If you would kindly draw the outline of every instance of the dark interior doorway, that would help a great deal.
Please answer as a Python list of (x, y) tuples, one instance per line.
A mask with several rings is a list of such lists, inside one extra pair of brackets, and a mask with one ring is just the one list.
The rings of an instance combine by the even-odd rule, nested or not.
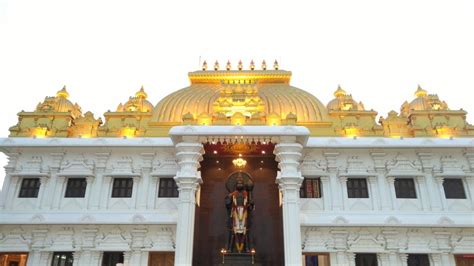
[(226, 222), (227, 214), (224, 199), (228, 193), (225, 186), (225, 182), (230, 175), (239, 169), (235, 167), (232, 161), (237, 158), (241, 158), (247, 161), (247, 165), (239, 170), (246, 172), (253, 178), (254, 184), (253, 194), (255, 205), (253, 213), (252, 232), (253, 243), (256, 250), (256, 264), (278, 266), (284, 264), (282, 215), (280, 206), (278, 186), (275, 182), (277, 171), (277, 163), (273, 154), (274, 144), (251, 143), (252, 147), (240, 147), (241, 149), (224, 144), (206, 144), (204, 159), (201, 163), (201, 174), (203, 181), (200, 193), (200, 205), (196, 209), (193, 260), (193, 265), (218, 265), (222, 259), (220, 251), (226, 244)]

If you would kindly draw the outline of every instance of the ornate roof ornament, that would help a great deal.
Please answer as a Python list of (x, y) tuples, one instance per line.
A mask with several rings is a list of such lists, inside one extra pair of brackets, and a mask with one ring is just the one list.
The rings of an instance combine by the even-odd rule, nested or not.
[(274, 70), (278, 70), (279, 69), (279, 65), (277, 60), (275, 60), (274, 63)]
[(57, 92), (56, 95), (58, 97), (69, 98), (69, 94), (66, 89), (66, 88), (65, 84), (62, 89)]
[(207, 61), (205, 60), (202, 65), (202, 70), (205, 71), (207, 70)]
[(226, 69), (227, 71), (231, 70), (231, 65), (230, 60), (228, 60), (226, 65)]
[(219, 64), (217, 60), (216, 60), (214, 64), (214, 70), (217, 71), (219, 70)]
[(346, 95), (346, 91), (342, 89), (340, 85), (338, 85), (338, 86), (335, 92), (334, 91), (334, 96), (337, 97), (347, 96)]
[(262, 70), (266, 70), (267, 69), (267, 65), (265, 59), (264, 61), (263, 59), (262, 64), (261, 66)]
[(144, 90), (144, 86), (142, 85), (140, 90), (136, 92), (135, 97), (138, 98), (146, 99), (148, 96), (146, 92)]
[(239, 60), (238, 65), (238, 69), (240, 72), (243, 68), (243, 64), (241, 60)]
[(255, 64), (253, 60), (251, 60), (250, 65), (250, 70), (254, 70), (255, 68)]
[(413, 94), (417, 97), (422, 97), (427, 96), (427, 91), (423, 89), (422, 89), (420, 85), (418, 85), (416, 92)]

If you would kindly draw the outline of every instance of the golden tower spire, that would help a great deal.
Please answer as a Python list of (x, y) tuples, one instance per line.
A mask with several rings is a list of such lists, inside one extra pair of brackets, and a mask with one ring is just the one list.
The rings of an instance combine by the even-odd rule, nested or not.
[(206, 59), (203, 63), (202, 68), (203, 71), (206, 71), (207, 69), (207, 62)]
[(238, 65), (238, 69), (240, 72), (243, 68), (243, 64), (241, 60), (239, 60)]
[(342, 89), (340, 85), (338, 85), (338, 86), (335, 92), (334, 91), (334, 96), (337, 97), (344, 96), (346, 95), (346, 91)]
[(261, 65), (262, 69), (262, 70), (266, 70), (267, 69), (267, 65), (265, 60), (262, 61), (262, 67)]
[(422, 89), (420, 85), (419, 84), (415, 93), (414, 93), (416, 97), (422, 97), (427, 95), (427, 91), (423, 89)]
[(230, 60), (228, 60), (226, 66), (226, 70), (229, 70), (227, 71), (231, 70), (231, 65)]
[(214, 70), (217, 71), (219, 70), (219, 64), (217, 60), (216, 59), (214, 66)]
[(148, 96), (146, 92), (144, 90), (144, 86), (142, 85), (140, 90), (136, 92), (135, 97), (140, 98), (146, 99)]
[(69, 96), (69, 94), (66, 89), (66, 86), (62, 86), (64, 87), (56, 93), (57, 98), (58, 97), (62, 97), (67, 99)]

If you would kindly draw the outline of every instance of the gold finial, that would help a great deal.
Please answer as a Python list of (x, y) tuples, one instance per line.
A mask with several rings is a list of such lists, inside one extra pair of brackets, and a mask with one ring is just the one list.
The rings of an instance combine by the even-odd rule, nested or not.
[(202, 70), (205, 71), (207, 70), (207, 63), (208, 62), (204, 61), (202, 66)]
[(66, 86), (62, 86), (64, 87), (59, 91), (57, 92), (56, 96), (58, 97), (62, 97), (67, 99), (69, 97), (69, 93), (66, 90)]
[(427, 95), (427, 91), (423, 89), (422, 89), (420, 85), (419, 84), (415, 93), (415, 96), (418, 97), (422, 97)]
[(274, 69), (277, 70), (279, 69), (279, 65), (277, 60), (275, 60), (274, 63)]
[(340, 85), (338, 85), (338, 87), (334, 93), (335, 98), (336, 97), (345, 96), (346, 94), (346, 92), (342, 89)]
[(214, 65), (214, 69), (215, 71), (219, 70), (219, 64), (217, 60), (216, 60)]
[(243, 69), (243, 65), (241, 60), (239, 60), (238, 65), (238, 70), (241, 71)]
[(255, 65), (253, 60), (251, 60), (250, 65), (250, 70), (254, 70), (255, 69)]
[(135, 97), (140, 98), (146, 99), (147, 98), (147, 94), (144, 90), (144, 86), (142, 85), (140, 90), (136, 92)]
[(227, 71), (231, 70), (231, 64), (229, 60), (228, 59), (226, 66), (226, 70), (229, 70)]
[(262, 67), (261, 65), (262, 69), (262, 70), (266, 70), (267, 69), (267, 65), (265, 60), (262, 61)]

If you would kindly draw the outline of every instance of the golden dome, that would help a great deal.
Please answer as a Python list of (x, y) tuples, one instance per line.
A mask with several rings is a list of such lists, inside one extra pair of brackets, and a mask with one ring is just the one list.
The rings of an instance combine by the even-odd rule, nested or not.
[(327, 108), (330, 111), (363, 111), (364, 109), (362, 102), (357, 103), (352, 97), (352, 95), (345, 93), (347, 92), (340, 87), (342, 86), (338, 86), (338, 87), (334, 93), (334, 95), (336, 98), (332, 100), (328, 103)]
[(146, 100), (148, 96), (146, 92), (144, 90), (143, 85), (140, 90), (135, 93), (135, 97), (130, 97), (128, 101), (124, 104), (120, 104), (117, 108), (117, 112), (151, 112), (153, 109), (153, 104), (152, 104), (147, 100)]
[(55, 97), (45, 97), (45, 100), (37, 105), (35, 112), (59, 112), (70, 113), (74, 117), (79, 117), (81, 114), (81, 110), (79, 106), (75, 104), (68, 100), (69, 95), (65, 86), (57, 92)]
[(183, 115), (187, 114), (187, 119), (190, 113), (196, 119), (202, 114), (207, 113), (222, 120), (222, 112), (230, 119), (235, 113), (242, 113), (247, 119), (251, 119), (254, 114), (263, 115), (278, 114), (280, 119), (285, 119), (290, 112), (295, 115), (298, 123), (306, 123), (328, 121), (327, 111), (323, 104), (310, 93), (290, 85), (291, 72), (280, 70), (227, 70), (210, 72), (204, 71), (198, 71), (189, 73), (191, 85), (175, 92), (162, 99), (153, 110), (151, 123), (178, 124), (183, 123)]
[(440, 100), (436, 94), (428, 94), (426, 90), (423, 89), (418, 85), (417, 91), (413, 94), (417, 97), (409, 103), (404, 103), (401, 108), (402, 114), (407, 115), (412, 111), (436, 111), (449, 110), (448, 106), (445, 102)]

